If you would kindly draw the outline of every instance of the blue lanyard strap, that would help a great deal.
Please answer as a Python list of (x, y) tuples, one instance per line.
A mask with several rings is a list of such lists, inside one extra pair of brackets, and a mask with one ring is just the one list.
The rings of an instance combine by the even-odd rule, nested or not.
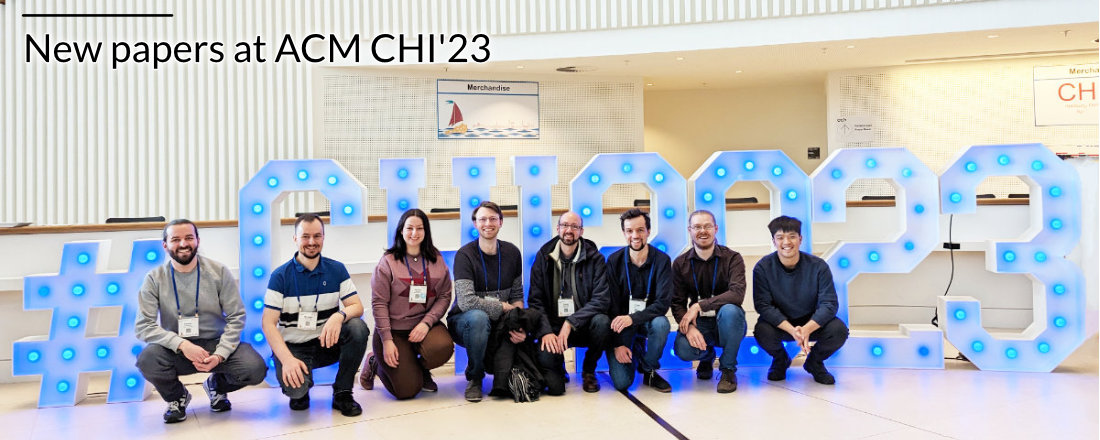
[[(624, 267), (626, 274), (628, 293), (631, 299), (635, 299), (632, 292), (632, 285), (630, 277), (630, 269), (629, 264), (630, 260), (629, 247), (624, 258)], [(649, 270), (648, 280), (645, 285), (644, 296), (642, 299), (648, 297), (653, 278), (654, 270), (653, 266), (651, 263)], [(694, 275), (694, 267), (693, 269), (693, 277)]]
[[(299, 310), (303, 309), (301, 300), (302, 296), (299, 288), (296, 270), (290, 274), (295, 287), (295, 293), (298, 300), (299, 306)], [(319, 292), (314, 294), (315, 298), (314, 305), (314, 312), (318, 312), (318, 305), (320, 293)], [(318, 267), (320, 264), (320, 259), (318, 262)], [(293, 264), (301, 264), (296, 262)], [(292, 257), (292, 262), (294, 259)]]
[[(498, 279), (496, 292), (501, 290), (501, 255), (499, 239), (496, 244), (496, 252), (498, 259)], [(485, 287), (487, 291), (489, 286), (488, 281), (487, 265), (484, 258), (484, 254), (481, 248), (479, 243), (477, 247), (480, 255), (483, 268), (485, 279)]]
[[(196, 277), (195, 310), (194, 316), (199, 317), (199, 288), (201, 280), (201, 271), (199, 261), (198, 262), (199, 257), (195, 255), (196, 263)], [(177, 316), (182, 318), (182, 313), (179, 300), (175, 277), (174, 266), (169, 262), (169, 266), (172, 280), (173, 290), (177, 307)]]
[[(711, 289), (711, 296), (714, 296), (716, 288), (717, 281), (718, 265), (718, 256), (714, 254), (714, 268)], [(698, 296), (701, 296), (701, 294), (695, 272), (694, 259), (689, 258), (689, 262), (691, 265), (692, 271), (692, 276), (696, 291)]]
[[(421, 275), (425, 286), (427, 285), (429, 276), (427, 271), (426, 264), (424, 260), (423, 255), (421, 256), (422, 270)], [(406, 255), (403, 259), (408, 271), (410, 278), (410, 284), (415, 284), (412, 271), (410, 266), (408, 262), (408, 256)]]

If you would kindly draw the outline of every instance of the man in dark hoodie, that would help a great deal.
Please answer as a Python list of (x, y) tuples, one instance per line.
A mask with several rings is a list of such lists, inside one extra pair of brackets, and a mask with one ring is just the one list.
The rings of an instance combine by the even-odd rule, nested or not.
[(552, 332), (540, 331), (535, 334), (541, 334), (539, 360), (541, 366), (561, 376), (562, 381), (550, 380), (549, 395), (563, 395), (565, 372), (563, 351), (571, 346), (588, 347), (582, 366), (582, 388), (587, 392), (597, 392), (600, 388), (594, 372), (599, 358), (606, 346), (610, 335), (610, 321), (607, 315), (610, 302), (606, 274), (606, 264), (595, 243), (582, 238), (583, 224), (580, 216), (573, 212), (566, 212), (559, 219), (557, 226), (558, 234), (538, 251), (531, 269), (531, 283), (528, 295), (528, 307), (543, 313), (545, 324)]

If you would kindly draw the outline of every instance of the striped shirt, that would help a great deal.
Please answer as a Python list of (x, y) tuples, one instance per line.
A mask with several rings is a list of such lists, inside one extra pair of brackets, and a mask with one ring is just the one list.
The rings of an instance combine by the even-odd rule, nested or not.
[[(357, 294), (357, 290), (346, 268), (342, 263), (322, 256), (317, 266), (312, 270), (308, 270), (298, 262), (295, 256), (272, 272), (264, 301), (266, 307), (280, 312), (279, 325), (282, 336), (287, 343), (301, 343), (308, 342), (319, 337), (324, 325), (330, 317), (339, 311), (343, 300)], [(317, 312), (317, 326), (314, 330), (298, 329), (299, 313), (303, 312)], [(344, 319), (340, 314), (334, 319)]]

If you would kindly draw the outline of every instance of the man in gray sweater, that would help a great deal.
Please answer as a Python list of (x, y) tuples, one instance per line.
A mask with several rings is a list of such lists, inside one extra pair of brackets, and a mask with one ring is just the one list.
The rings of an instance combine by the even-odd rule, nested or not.
[(215, 412), (231, 410), (231, 405), (226, 394), (246, 386), (261, 383), (268, 369), (260, 356), (249, 344), (240, 344), (240, 335), (245, 323), (245, 313), (237, 282), (224, 264), (198, 256), (199, 237), (196, 226), (190, 220), (178, 219), (168, 223), (163, 230), (163, 246), (170, 258), (166, 263), (150, 271), (146, 276), (139, 294), (139, 312), (135, 327), (137, 337), (148, 343), (138, 357), (137, 365), (145, 379), (151, 383), (169, 406), (163, 416), (166, 424), (186, 420), (186, 408), (192, 397), (179, 380), (178, 376), (206, 372), (212, 373), (202, 384), (210, 400), (210, 409)]

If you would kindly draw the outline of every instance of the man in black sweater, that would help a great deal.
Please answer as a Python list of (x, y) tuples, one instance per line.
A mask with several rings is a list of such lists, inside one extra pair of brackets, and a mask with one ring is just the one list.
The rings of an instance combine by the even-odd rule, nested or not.
[[(760, 259), (753, 271), (753, 299), (759, 318), (753, 332), (758, 344), (773, 357), (767, 378), (773, 381), (784, 380), (791, 361), (780, 341), (796, 341), (802, 349), (810, 351), (802, 367), (813, 376), (816, 382), (823, 384), (835, 384), (835, 377), (828, 372), (823, 363), (843, 345), (848, 336), (848, 327), (836, 316), (838, 301), (829, 266), (823, 259), (799, 250), (802, 241), (800, 220), (782, 215), (768, 224), (777, 251)], [(817, 341), (811, 349), (810, 341)]]
[(608, 359), (610, 375), (617, 390), (625, 390), (633, 384), (636, 366), (643, 376), (643, 384), (665, 393), (672, 391), (670, 384), (657, 373), (670, 330), (670, 323), (666, 315), (670, 306), (672, 294), (672, 273), (670, 256), (647, 243), (650, 232), (650, 217), (644, 212), (634, 207), (620, 215), (621, 228), (628, 245), (608, 257), (608, 276), (611, 295), (611, 329), (615, 334), (611, 337)]
[(610, 301), (608, 291), (605, 260), (594, 242), (582, 238), (583, 226), (580, 216), (572, 212), (566, 212), (559, 219), (557, 227), (558, 234), (539, 250), (531, 269), (531, 283), (528, 295), (528, 307), (544, 314), (549, 333), (541, 331), (539, 362), (543, 368), (556, 372), (561, 378), (548, 379), (548, 395), (563, 395), (565, 374), (563, 351), (570, 346), (588, 347), (582, 366), (582, 388), (587, 392), (596, 392), (601, 389), (594, 373), (599, 357), (606, 347), (610, 332), (610, 321), (607, 314)]

